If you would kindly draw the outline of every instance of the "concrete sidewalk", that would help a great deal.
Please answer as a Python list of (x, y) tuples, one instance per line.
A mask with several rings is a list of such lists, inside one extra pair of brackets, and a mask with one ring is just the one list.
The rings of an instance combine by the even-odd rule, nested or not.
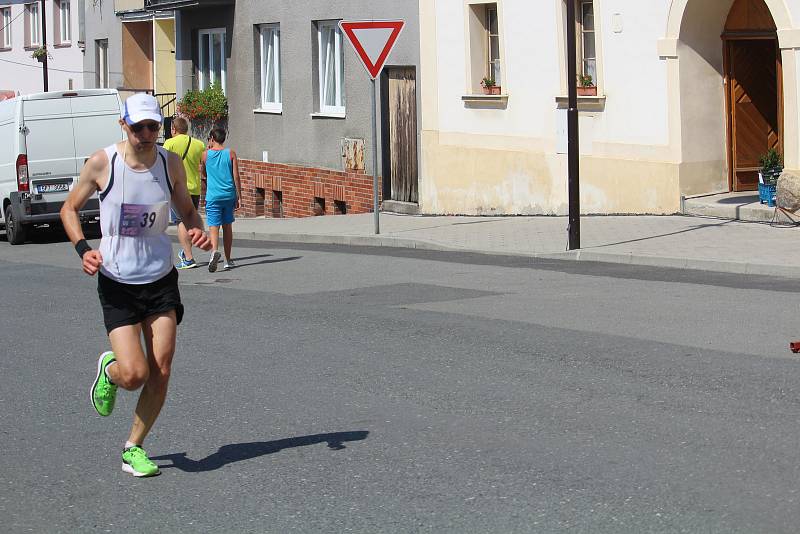
[(413, 216), (381, 213), (381, 235), (374, 235), (373, 214), (316, 217), (297, 219), (238, 219), (233, 227), (236, 239), (304, 243), (396, 247), (520, 256), (540, 258), (606, 262), (800, 278), (800, 227), (773, 227), (767, 224), (688, 216), (613, 216), (583, 217), (581, 221), (581, 251), (567, 252), (567, 217), (497, 217)]

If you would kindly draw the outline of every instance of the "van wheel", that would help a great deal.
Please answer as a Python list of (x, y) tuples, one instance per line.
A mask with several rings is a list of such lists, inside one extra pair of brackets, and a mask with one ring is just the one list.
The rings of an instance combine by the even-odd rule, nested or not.
[(14, 219), (13, 213), (10, 205), (7, 205), (5, 212), (5, 222), (6, 220), (5, 228), (8, 242), (12, 245), (24, 244), (26, 237), (26, 227)]

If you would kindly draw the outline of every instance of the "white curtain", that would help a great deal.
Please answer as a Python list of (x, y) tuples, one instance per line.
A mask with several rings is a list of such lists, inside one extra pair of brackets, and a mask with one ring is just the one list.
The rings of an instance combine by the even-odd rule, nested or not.
[(279, 42), (280, 36), (280, 31), (276, 28), (267, 28), (262, 31), (262, 87), (263, 93), (262, 104), (281, 103), (280, 84)]
[(322, 85), (323, 89), (323, 104), (326, 106), (335, 106), (339, 105), (337, 101), (336, 88), (336, 66), (337, 61), (336, 54), (336, 30), (330, 26), (323, 27), (322, 37), (324, 56), (324, 64)]

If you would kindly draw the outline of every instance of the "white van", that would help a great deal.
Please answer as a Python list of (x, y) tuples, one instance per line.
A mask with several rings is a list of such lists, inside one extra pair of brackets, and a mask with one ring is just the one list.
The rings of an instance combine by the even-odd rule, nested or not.
[[(27, 233), (37, 224), (60, 222), (59, 212), (69, 192), (76, 184), (85, 160), (94, 152), (123, 139), (123, 133), (118, 123), (121, 113), (121, 103), (117, 91), (112, 89), (88, 89), (63, 92), (49, 92), (21, 96), (0, 102), (0, 198), (2, 202), (2, 217), (0, 221), (5, 227), (9, 243), (16, 245), (24, 243)], [(94, 220), (99, 214), (99, 202), (95, 194), (87, 203), (80, 215), (83, 221)]]

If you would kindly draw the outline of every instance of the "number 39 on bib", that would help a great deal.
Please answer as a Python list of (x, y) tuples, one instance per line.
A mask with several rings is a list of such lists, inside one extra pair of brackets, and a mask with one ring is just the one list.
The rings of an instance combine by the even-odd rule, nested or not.
[(168, 202), (160, 202), (152, 205), (123, 203), (121, 206), (120, 215), (119, 234), (125, 236), (132, 237), (154, 235), (162, 233), (166, 230), (168, 219)]

